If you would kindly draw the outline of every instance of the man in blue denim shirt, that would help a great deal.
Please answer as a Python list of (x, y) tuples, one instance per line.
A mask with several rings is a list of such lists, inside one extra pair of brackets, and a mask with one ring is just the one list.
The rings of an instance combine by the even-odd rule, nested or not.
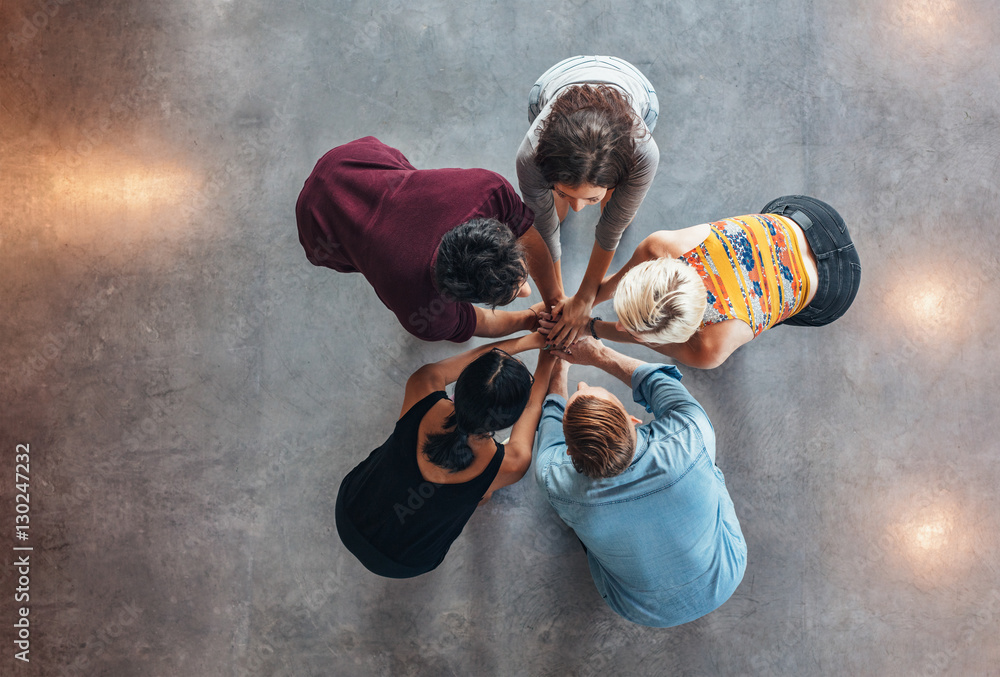
[(624, 405), (607, 390), (580, 383), (575, 394), (567, 399), (567, 364), (553, 373), (540, 424), (535, 465), (536, 479), (552, 506), (583, 542), (596, 588), (612, 609), (630, 621), (653, 627), (670, 627), (692, 621), (716, 609), (730, 597), (742, 579), (746, 564), (746, 545), (721, 471), (715, 465), (715, 432), (704, 410), (680, 382), (681, 375), (675, 366), (641, 363), (588, 338), (573, 345), (570, 352), (557, 353), (568, 363), (596, 366), (632, 386), (634, 400), (656, 416), (648, 425), (628, 415)]

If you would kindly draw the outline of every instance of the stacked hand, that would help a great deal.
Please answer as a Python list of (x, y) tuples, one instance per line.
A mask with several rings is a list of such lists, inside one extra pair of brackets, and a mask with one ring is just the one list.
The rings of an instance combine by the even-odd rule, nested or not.
[(538, 326), (537, 330), (547, 336), (551, 345), (560, 348), (565, 348), (587, 335), (587, 327), (590, 320), (591, 305), (584, 301), (577, 301), (575, 296), (561, 301), (548, 310), (544, 308), (538, 314)]
[(548, 328), (548, 335), (552, 343), (560, 347), (566, 347), (585, 335), (585, 330), (590, 318), (592, 303), (585, 300), (578, 295), (562, 300), (553, 306), (549, 314), (554, 323)]
[(604, 349), (603, 343), (590, 337), (583, 337), (571, 345), (561, 349), (555, 349), (550, 352), (556, 356), (568, 363), (573, 364), (589, 365), (593, 366), (597, 363), (601, 353)]

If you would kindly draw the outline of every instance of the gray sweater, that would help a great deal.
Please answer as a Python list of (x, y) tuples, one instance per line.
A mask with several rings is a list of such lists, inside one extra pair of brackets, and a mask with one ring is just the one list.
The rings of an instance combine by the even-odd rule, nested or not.
[[(559, 224), (550, 185), (546, 182), (535, 162), (540, 127), (551, 111), (552, 105), (562, 89), (575, 84), (606, 84), (614, 86), (626, 94), (641, 121), (650, 105), (650, 99), (644, 82), (631, 70), (620, 67), (613, 62), (588, 63), (556, 75), (543, 84), (539, 104), (541, 111), (533, 121), (519, 148), (516, 159), (516, 168), (519, 185), (524, 201), (536, 215), (534, 225), (546, 243), (555, 262), (560, 258)], [(659, 150), (648, 129), (644, 136), (636, 141), (637, 164), (626, 181), (616, 187), (601, 216), (596, 228), (596, 241), (604, 251), (615, 251), (623, 232), (633, 219), (653, 180), (659, 162)]]

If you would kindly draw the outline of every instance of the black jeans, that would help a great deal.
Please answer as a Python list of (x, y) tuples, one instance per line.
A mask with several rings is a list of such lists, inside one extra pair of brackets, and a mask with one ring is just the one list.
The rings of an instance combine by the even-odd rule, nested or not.
[(759, 213), (786, 216), (799, 224), (816, 259), (818, 272), (818, 286), (816, 294), (808, 306), (780, 324), (802, 326), (822, 326), (830, 323), (842, 316), (854, 301), (860, 285), (861, 266), (859, 257), (846, 225), (837, 211), (824, 202), (808, 196), (793, 195), (778, 198), (768, 203)]

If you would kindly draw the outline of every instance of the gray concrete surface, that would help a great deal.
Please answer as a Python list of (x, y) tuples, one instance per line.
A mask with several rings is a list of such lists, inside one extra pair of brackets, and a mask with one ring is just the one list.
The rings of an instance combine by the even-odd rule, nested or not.
[[(994, 0), (680, 2), (321, 3), (14, 0), (0, 3), (0, 365), (0, 674), (7, 675), (213, 676), (412, 675), (1000, 675), (1000, 576), (998, 570), (997, 328), (1000, 12)], [(657, 87), (662, 108), (656, 139), (663, 153), (654, 187), (621, 245), (618, 266), (646, 233), (757, 210), (778, 194), (809, 193), (836, 205), (851, 226), (865, 266), (862, 292), (847, 317), (824, 329), (779, 328), (757, 339), (715, 372), (684, 371), (719, 431), (719, 456), (750, 548), (746, 578), (730, 602), (701, 620), (668, 631), (637, 627), (613, 615), (595, 592), (580, 548), (528, 481), (504, 491), (476, 514), (439, 571), (411, 581), (385, 581), (368, 574), (342, 547), (333, 524), (334, 493), (345, 473), (389, 434), (409, 372), (456, 349), (420, 343), (404, 332), (361, 279), (310, 267), (297, 242), (292, 208), (302, 182), (322, 152), (369, 133), (400, 149), (419, 167), (488, 167), (513, 179), (513, 156), (526, 126), (526, 94), (537, 75), (557, 60), (578, 53), (616, 54), (637, 64)], [(15, 551), (20, 544), (30, 550), (30, 664), (15, 660)], [(30, 444), (30, 539), (15, 542), (15, 445)], [(567, 279), (579, 281), (592, 238), (585, 223), (564, 236)], [(570, 375), (621, 390), (610, 379), (579, 368)]]

